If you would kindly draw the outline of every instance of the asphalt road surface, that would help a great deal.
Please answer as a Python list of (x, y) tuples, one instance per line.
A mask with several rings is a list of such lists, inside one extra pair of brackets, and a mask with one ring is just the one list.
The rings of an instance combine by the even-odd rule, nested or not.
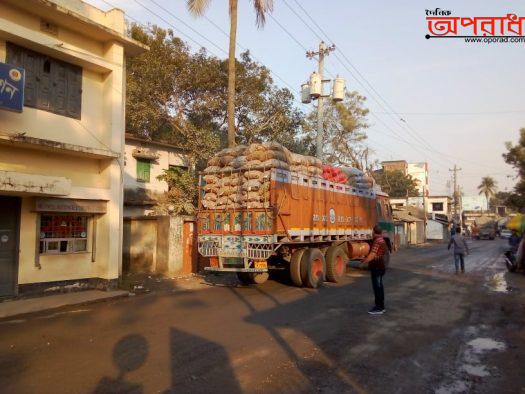
[(372, 317), (366, 313), (372, 302), (371, 283), (366, 271), (349, 270), (342, 284), (328, 284), (317, 290), (302, 289), (272, 280), (258, 287), (243, 287), (213, 276), (193, 290), (162, 291), (99, 304), (94, 304), (8, 320), (0, 321), (0, 393), (242, 393), (262, 392), (273, 393), (525, 393), (525, 275), (507, 274), (500, 258), (506, 242), (497, 241), (472, 241), (465, 274), (455, 275), (451, 255), (443, 245), (403, 250), (394, 256), (385, 280), (387, 314)]

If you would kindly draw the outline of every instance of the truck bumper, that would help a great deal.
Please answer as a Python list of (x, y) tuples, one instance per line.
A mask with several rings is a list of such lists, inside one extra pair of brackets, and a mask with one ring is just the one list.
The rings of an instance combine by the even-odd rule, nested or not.
[(268, 269), (250, 268), (230, 268), (210, 267), (205, 267), (204, 270), (210, 272), (244, 272), (261, 273), (268, 272)]

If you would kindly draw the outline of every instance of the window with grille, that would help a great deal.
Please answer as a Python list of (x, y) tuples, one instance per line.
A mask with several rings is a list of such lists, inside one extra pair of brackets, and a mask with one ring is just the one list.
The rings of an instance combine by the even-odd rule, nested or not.
[(65, 214), (42, 214), (40, 221), (40, 254), (55, 254), (66, 253), (87, 252), (88, 221), (89, 217), (85, 216)]
[(150, 176), (151, 162), (150, 160), (137, 158), (136, 160), (137, 162), (137, 166), (136, 170), (137, 174), (137, 181), (142, 182), (150, 182)]

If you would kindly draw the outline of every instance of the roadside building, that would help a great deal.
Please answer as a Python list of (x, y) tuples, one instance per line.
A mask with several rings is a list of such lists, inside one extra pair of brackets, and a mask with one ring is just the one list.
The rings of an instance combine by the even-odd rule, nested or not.
[(169, 186), (165, 181), (157, 179), (167, 170), (177, 168), (183, 170), (188, 170), (188, 158), (181, 149), (173, 145), (165, 143), (142, 139), (130, 134), (126, 134), (125, 139), (124, 184), (124, 217), (145, 216), (153, 214), (153, 207), (161, 195), (168, 192)]
[(0, 3), (0, 81), (4, 86), (16, 86), (9, 91), (0, 90), (0, 297), (43, 290), (63, 285), (109, 287), (116, 284), (121, 266), (124, 134), (125, 114), (125, 57), (136, 55), (148, 49), (127, 37), (124, 13), (116, 9), (104, 12), (79, 0), (5, 0)]
[(393, 219), (395, 227), (396, 235), (399, 239), (401, 247), (405, 246), (421, 244), (425, 242), (425, 223), (423, 219), (417, 216), (409, 210), (405, 209), (393, 209)]
[(486, 197), (483, 195), (473, 195), (469, 196), (462, 196), (461, 199), (462, 211), (470, 211), (474, 212), (475, 211), (479, 212), (488, 210), (488, 205)]
[(405, 175), (409, 175), (416, 181), (417, 185), (417, 191), (419, 196), (428, 196), (429, 192), (429, 180), (428, 163), (424, 162), (413, 163), (409, 163), (404, 160), (398, 160), (394, 161), (385, 161), (381, 162), (382, 167), (383, 171), (401, 171)]

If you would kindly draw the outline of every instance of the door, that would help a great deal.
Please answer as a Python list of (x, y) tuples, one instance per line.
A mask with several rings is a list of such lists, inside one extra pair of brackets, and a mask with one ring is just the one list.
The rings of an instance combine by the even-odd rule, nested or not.
[(196, 272), (197, 264), (196, 242), (195, 241), (196, 236), (195, 229), (195, 221), (184, 221), (183, 226), (183, 235), (182, 239), (183, 253), (183, 261), (182, 274), (188, 274), (194, 272)]
[(14, 295), (15, 293), (17, 272), (19, 241), (20, 199), (15, 197), (0, 197), (0, 297)]

